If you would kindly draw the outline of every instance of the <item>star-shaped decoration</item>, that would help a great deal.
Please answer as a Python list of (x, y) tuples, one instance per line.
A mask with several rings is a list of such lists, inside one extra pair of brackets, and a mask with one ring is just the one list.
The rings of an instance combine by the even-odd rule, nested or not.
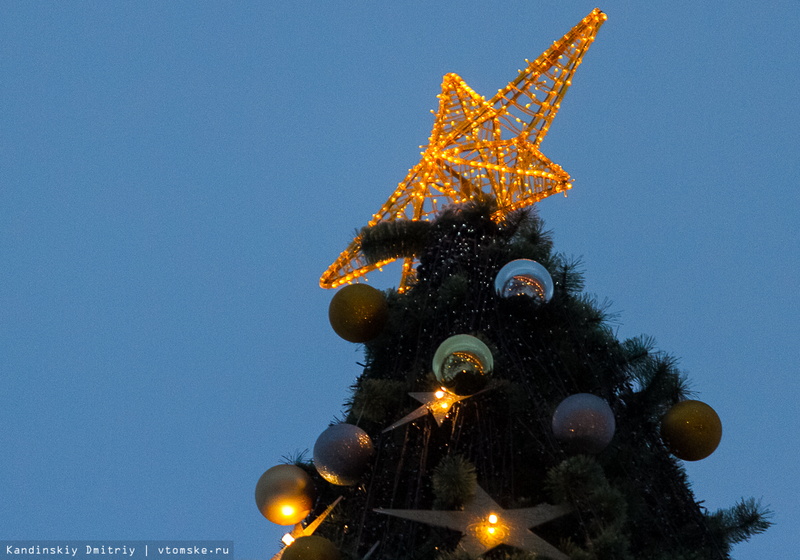
[(540, 525), (569, 513), (571, 508), (561, 505), (540, 504), (534, 507), (507, 510), (500, 507), (483, 489), (478, 486), (474, 497), (467, 505), (463, 511), (376, 509), (377, 512), (440, 527), (444, 527), (458, 531), (463, 534), (458, 546), (472, 558), (476, 558), (487, 551), (502, 544), (510, 545), (535, 554), (543, 554), (555, 560), (568, 560), (568, 556), (532, 532), (530, 528)]
[(449, 413), (452, 406), (472, 395), (462, 396), (455, 394), (443, 387), (434, 392), (410, 392), (409, 396), (424, 404), (382, 431), (386, 432), (426, 415), (430, 412), (440, 427)]
[[(506, 213), (532, 204), (548, 196), (571, 189), (571, 179), (565, 171), (542, 154), (539, 148), (571, 82), (574, 73), (607, 16), (596, 8), (567, 34), (520, 72), (519, 76), (488, 101), (474, 91), (456, 74), (447, 74), (444, 78), (432, 133), (419, 163), (411, 169), (396, 190), (369, 223), (370, 227), (382, 221), (430, 219), (445, 204), (465, 202), (489, 194), (497, 203), (496, 219), (501, 220)], [(351, 281), (394, 260), (368, 262), (361, 251), (361, 239), (358, 235), (319, 280), (322, 288), (333, 288)], [(414, 258), (404, 259), (400, 291), (406, 290), (413, 275)]]
[(305, 536), (313, 535), (316, 530), (319, 526), (328, 516), (335, 507), (342, 499), (341, 495), (333, 502), (313, 521), (304, 527), (301, 523), (296, 524), (293, 528), (291, 532), (287, 533), (282, 537), (282, 541), (285, 545), (278, 553), (273, 556), (271, 560), (280, 560), (285, 550), (290, 546), (299, 538)]

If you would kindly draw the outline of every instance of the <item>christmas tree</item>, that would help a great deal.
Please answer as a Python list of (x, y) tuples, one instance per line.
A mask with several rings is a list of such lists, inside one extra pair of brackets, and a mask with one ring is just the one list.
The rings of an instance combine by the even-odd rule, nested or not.
[[(584, 294), (578, 264), (553, 251), (552, 240), (531, 205), (544, 197), (571, 188), (569, 175), (540, 152), (540, 145), (576, 70), (606, 16), (596, 9), (487, 102), (454, 74), (446, 75), (431, 138), (424, 155), (383, 207), (321, 278), (322, 287), (341, 287), (330, 303), (330, 321), (343, 339), (364, 344), (365, 360), (343, 420), (325, 430), (314, 446), (313, 461), (272, 467), (259, 479), (255, 497), (262, 514), (275, 523), (293, 526), (279, 555), (290, 559), (468, 559), (477, 557), (527, 559), (727, 559), (732, 545), (768, 528), (769, 512), (750, 499), (718, 512), (706, 512), (694, 498), (680, 460), (700, 460), (713, 452), (721, 438), (721, 422), (711, 407), (690, 397), (686, 380), (671, 357), (656, 350), (648, 337), (618, 340), (609, 327), (606, 309)], [(385, 293), (353, 280), (398, 258), (404, 260), (399, 288)]]

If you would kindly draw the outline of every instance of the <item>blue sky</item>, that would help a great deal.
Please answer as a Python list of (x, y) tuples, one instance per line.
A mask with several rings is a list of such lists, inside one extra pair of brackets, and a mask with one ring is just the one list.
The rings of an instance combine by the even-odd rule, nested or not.
[[(257, 2), (4, 2), (0, 30), (0, 539), (234, 540), (239, 559), (270, 558), (283, 531), (260, 517), (252, 496), (261, 472), (312, 443), (341, 410), (349, 386), (359, 373), (360, 348), (338, 338), (326, 322), (331, 292), (318, 288), (318, 277), (394, 190), (428, 138), (442, 75), (455, 71), (487, 98), (596, 6), (586, 2), (310, 2), (283, 5)], [(797, 68), (799, 9), (795, 2), (639, 2), (611, 0), (600, 6), (610, 16), (579, 70), (541, 149), (574, 177), (574, 190), (538, 204), (560, 252), (583, 258), (588, 291), (611, 302), (620, 337), (651, 334), (661, 349), (678, 356), (699, 398), (715, 407), (723, 420), (724, 438), (715, 455), (687, 467), (698, 499), (712, 510), (753, 495), (774, 508), (777, 526), (734, 551), (739, 560), (785, 557), (795, 546), (798, 517), (798, 336), (800, 332)], [(390, 271), (369, 276), (375, 287), (396, 286), (398, 275)]]

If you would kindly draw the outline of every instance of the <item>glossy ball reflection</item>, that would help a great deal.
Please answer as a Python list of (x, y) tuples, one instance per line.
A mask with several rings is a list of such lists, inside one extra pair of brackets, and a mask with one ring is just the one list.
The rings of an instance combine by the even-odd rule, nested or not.
[(470, 335), (460, 334), (448, 338), (437, 348), (432, 363), (432, 367), (437, 380), (446, 387), (453, 389), (455, 393), (463, 395), (474, 393), (485, 385), (487, 376), (493, 371), (493, 357), (489, 347), (479, 339)]
[(505, 298), (522, 296), (531, 298), (538, 303), (546, 303), (552, 298), (554, 291), (554, 284), (551, 276), (547, 269), (538, 262), (527, 259), (516, 259), (503, 266), (497, 274), (495, 280), (495, 289), (498, 295)]
[(270, 521), (279, 525), (293, 525), (303, 520), (312, 511), (315, 494), (315, 490), (313, 482), (309, 475), (301, 468), (294, 465), (283, 464), (272, 467), (262, 474), (256, 485), (255, 494), (256, 504), (263, 515)]
[(706, 458), (714, 452), (721, 441), (722, 427), (719, 417), (712, 407), (700, 401), (694, 400), (685, 400), (674, 405), (665, 415), (662, 419), (661, 432), (662, 437), (672, 453), (678, 458), (688, 461), (696, 461)]
[(336, 485), (351, 486), (358, 483), (367, 467), (374, 451), (372, 440), (364, 430), (352, 424), (342, 423), (330, 426), (319, 436), (314, 446), (313, 455), (314, 465), (321, 476), (329, 482)]
[(595, 395), (587, 393), (580, 393), (569, 396), (560, 403), (553, 414), (552, 427), (555, 437), (562, 442), (567, 450), (573, 453), (597, 454), (604, 450), (613, 438), (615, 431), (615, 420), (613, 412), (605, 400)]

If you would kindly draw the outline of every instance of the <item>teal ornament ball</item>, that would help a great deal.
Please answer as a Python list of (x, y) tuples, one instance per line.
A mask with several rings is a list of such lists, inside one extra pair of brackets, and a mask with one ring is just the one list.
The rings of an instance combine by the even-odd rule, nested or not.
[(459, 334), (450, 337), (441, 343), (435, 352), (432, 362), (432, 366), (435, 377), (441, 385), (459, 395), (468, 395), (473, 394), (485, 387), (489, 376), (493, 370), (493, 355), (487, 345), (479, 339), (473, 336), (465, 334)]

